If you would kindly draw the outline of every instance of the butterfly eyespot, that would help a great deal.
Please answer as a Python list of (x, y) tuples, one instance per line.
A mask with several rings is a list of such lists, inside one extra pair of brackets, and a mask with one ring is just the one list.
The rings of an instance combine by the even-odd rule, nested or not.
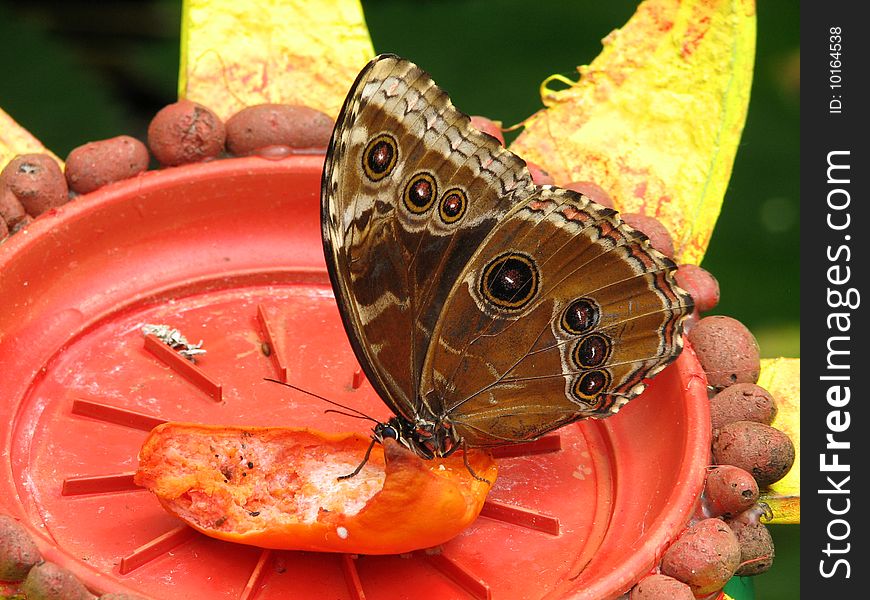
[(362, 156), (362, 163), (363, 169), (367, 177), (373, 181), (378, 181), (384, 178), (392, 171), (396, 164), (398, 157), (398, 148), (396, 140), (391, 136), (387, 134), (381, 134), (372, 139), (367, 145)]
[(594, 368), (603, 364), (606, 360), (610, 353), (612, 346), (610, 339), (602, 334), (594, 333), (580, 339), (576, 345), (572, 356), (576, 366), (583, 368)]
[(572, 302), (565, 310), (562, 316), (561, 323), (562, 329), (571, 334), (581, 334), (595, 327), (599, 323), (600, 317), (600, 309), (592, 299), (580, 298)]
[(423, 172), (415, 175), (411, 178), (405, 188), (403, 195), (404, 206), (413, 214), (422, 214), (430, 209), (437, 195), (437, 185), (434, 178), (428, 173)]
[(461, 190), (457, 188), (453, 188), (444, 193), (439, 206), (439, 213), (443, 222), (447, 224), (452, 224), (459, 220), (464, 214), (468, 204), (466, 194)]
[(597, 395), (609, 385), (610, 380), (610, 376), (608, 372), (604, 370), (595, 370), (585, 372), (576, 378), (572, 386), (572, 391), (576, 399), (587, 404), (591, 404), (595, 400)]
[(539, 274), (537, 266), (531, 257), (518, 253), (509, 252), (500, 255), (484, 267), (480, 283), (480, 291), (482, 296), (491, 303), (500, 308), (510, 310), (518, 310), (523, 308), (537, 295), (539, 284)]

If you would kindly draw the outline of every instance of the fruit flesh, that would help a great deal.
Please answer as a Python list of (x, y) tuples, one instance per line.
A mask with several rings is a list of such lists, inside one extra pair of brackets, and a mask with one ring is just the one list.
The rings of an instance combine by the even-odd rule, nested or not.
[[(360, 434), (326, 434), (306, 429), (225, 427), (170, 423), (156, 427), (142, 447), (136, 482), (154, 492), (165, 509), (210, 537), (269, 548), (382, 554), (407, 552), (444, 543), (464, 529), (478, 516), (491, 484), (473, 478), (460, 453), (439, 461), (424, 461), (390, 439), (385, 446), (375, 445), (368, 460), (357, 475), (342, 480), (338, 477), (352, 473), (362, 460), (371, 440)], [(468, 458), (475, 472), (493, 483), (497, 472), (493, 460), (483, 452), (471, 451)]]

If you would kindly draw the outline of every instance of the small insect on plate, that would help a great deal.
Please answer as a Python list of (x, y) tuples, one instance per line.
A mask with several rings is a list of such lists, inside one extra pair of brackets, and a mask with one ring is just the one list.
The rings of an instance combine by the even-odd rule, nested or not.
[[(352, 472), (361, 461), (371, 440), (359, 433), (327, 434), (307, 429), (275, 427), (226, 427), (168, 422), (153, 429), (141, 449), (135, 482), (153, 492), (165, 509), (209, 537), (267, 548), (367, 554), (398, 554), (442, 544), (461, 532), (477, 518), (491, 485), (473, 478), (459, 453), (440, 461), (424, 461), (391, 439), (374, 447), (367, 463), (356, 476), (339, 481), (338, 477)], [(487, 453), (472, 450), (468, 461), (478, 475), (493, 483), (498, 472), (494, 462)]]

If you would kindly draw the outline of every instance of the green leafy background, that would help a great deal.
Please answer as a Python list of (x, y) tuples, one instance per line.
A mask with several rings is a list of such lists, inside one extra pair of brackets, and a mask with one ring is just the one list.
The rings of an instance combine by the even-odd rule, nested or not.
[[(175, 100), (179, 58), (180, 0), (83, 2), (79, 0), (15, 2), (0, 0), (0, 106), (62, 158), (73, 148), (85, 142), (127, 133), (144, 140), (148, 121), (161, 107)], [(756, 335), (764, 357), (800, 356), (799, 331), (799, 4), (788, 0), (765, 0), (758, 3), (758, 33), (755, 75), (747, 122), (722, 212), (703, 265), (718, 279), (723, 299), (715, 311), (743, 321)], [(480, 0), (363, 0), (365, 15), (377, 52), (393, 52), (409, 57), (429, 71), (463, 111), (515, 124), (539, 109), (538, 84), (555, 71), (573, 77), (577, 65), (589, 63), (600, 51), (602, 37), (628, 20), (638, 4), (632, 1)], [(792, 600), (799, 597), (799, 526), (773, 526), (777, 556), (773, 570), (752, 580), (758, 600)], [(751, 597), (751, 590), (740, 592), (743, 598)]]

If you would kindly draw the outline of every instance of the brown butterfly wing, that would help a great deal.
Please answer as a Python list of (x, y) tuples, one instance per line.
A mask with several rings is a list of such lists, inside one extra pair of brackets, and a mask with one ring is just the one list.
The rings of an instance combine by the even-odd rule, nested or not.
[(434, 414), (446, 418), (470, 446), (487, 446), (529, 440), (580, 418), (609, 416), (643, 390), (645, 379), (653, 376), (676, 358), (682, 347), (682, 319), (692, 310), (691, 298), (673, 282), (674, 262), (652, 249), (646, 237), (622, 223), (617, 214), (572, 191), (544, 187), (505, 217), (478, 249), (448, 297), (441, 320), (437, 323), (423, 374), (424, 398)]
[(478, 246), (505, 213), (535, 189), (523, 161), (501, 147), (495, 139), (470, 128), (470, 118), (455, 109), (446, 94), (415, 64), (391, 55), (383, 55), (370, 62), (358, 76), (339, 115), (327, 155), (322, 182), (322, 231), (327, 265), (348, 336), (359, 361), (373, 386), (393, 411), (413, 420), (419, 409), (418, 383), (433, 329), (452, 286)]

